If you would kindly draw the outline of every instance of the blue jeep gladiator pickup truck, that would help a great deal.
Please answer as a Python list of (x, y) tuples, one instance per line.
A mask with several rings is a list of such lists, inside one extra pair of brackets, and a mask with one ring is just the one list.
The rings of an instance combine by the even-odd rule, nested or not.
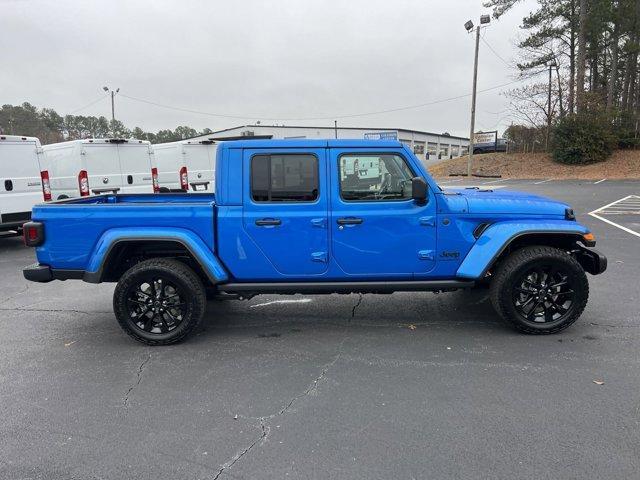
[(24, 269), (24, 277), (35, 282), (76, 279), (92, 282), (117, 282), (113, 300), (115, 315), (122, 328), (136, 340), (152, 345), (169, 344), (185, 338), (202, 320), (208, 295), (243, 299), (259, 294), (389, 293), (399, 291), (450, 291), (488, 284), (493, 305), (499, 315), (523, 333), (540, 334), (559, 332), (579, 318), (589, 298), (586, 273), (599, 274), (606, 269), (606, 258), (592, 248), (596, 241), (587, 228), (576, 222), (572, 209), (566, 204), (530, 194), (480, 189), (442, 190), (410, 150), (397, 141), (327, 140), (255, 140), (222, 142), (217, 148), (215, 194), (115, 194), (58, 201), (36, 206), (24, 230), (25, 244), (36, 247), (37, 263)]

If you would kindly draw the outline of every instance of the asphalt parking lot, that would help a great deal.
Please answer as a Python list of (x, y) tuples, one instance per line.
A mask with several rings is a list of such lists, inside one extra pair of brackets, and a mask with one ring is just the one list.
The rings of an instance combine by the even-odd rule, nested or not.
[[(29, 284), (22, 278), (21, 267), (33, 262), (33, 253), (16, 238), (0, 238), (0, 395), (4, 420), (0, 424), (0, 479), (268, 479), (297, 478), (348, 479), (603, 479), (639, 478), (640, 466), (640, 284), (640, 215), (632, 196), (640, 196), (640, 181), (479, 180), (449, 179), (442, 182), (445, 186), (477, 185), (531, 191), (567, 201), (597, 236), (599, 249), (609, 258), (609, 270), (602, 276), (590, 277), (591, 299), (581, 319), (564, 333), (545, 337), (524, 336), (508, 329), (495, 316), (484, 290), (472, 292), (313, 297), (259, 296), (248, 302), (210, 302), (204, 328), (180, 346), (148, 348), (133, 341), (119, 329), (110, 306), (113, 285), (76, 282)], [(622, 214), (611, 208), (588, 214), (626, 197)]]

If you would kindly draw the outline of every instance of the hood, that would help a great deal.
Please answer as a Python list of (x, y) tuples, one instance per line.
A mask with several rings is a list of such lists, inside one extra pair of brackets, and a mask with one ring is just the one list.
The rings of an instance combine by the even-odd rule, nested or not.
[(449, 190), (461, 195), (467, 200), (469, 213), (474, 214), (517, 214), (565, 216), (565, 211), (571, 207), (562, 202), (545, 197), (524, 192), (471, 188), (464, 189), (453, 189)]

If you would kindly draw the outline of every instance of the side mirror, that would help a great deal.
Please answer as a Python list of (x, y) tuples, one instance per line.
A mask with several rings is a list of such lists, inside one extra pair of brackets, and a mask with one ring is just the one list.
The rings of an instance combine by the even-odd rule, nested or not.
[(413, 177), (412, 180), (412, 198), (419, 204), (424, 204), (427, 199), (427, 188), (428, 190), (427, 184), (422, 177)]

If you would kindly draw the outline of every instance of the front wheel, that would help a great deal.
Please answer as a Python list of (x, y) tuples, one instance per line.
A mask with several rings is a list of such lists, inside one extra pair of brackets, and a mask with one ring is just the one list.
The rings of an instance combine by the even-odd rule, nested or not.
[(499, 268), (491, 283), (491, 300), (494, 307), (501, 317), (521, 332), (532, 334), (552, 334), (567, 328), (579, 318), (587, 304), (589, 288), (585, 272), (581, 265), (572, 257), (560, 249), (544, 246), (533, 246), (523, 248), (512, 253)]
[(181, 341), (197, 327), (203, 317), (206, 305), (205, 290), (198, 276), (186, 265), (176, 260), (157, 258), (142, 261), (125, 272), (118, 282), (113, 297), (114, 311), (120, 325), (126, 333), (136, 340), (149, 345), (167, 345)]

